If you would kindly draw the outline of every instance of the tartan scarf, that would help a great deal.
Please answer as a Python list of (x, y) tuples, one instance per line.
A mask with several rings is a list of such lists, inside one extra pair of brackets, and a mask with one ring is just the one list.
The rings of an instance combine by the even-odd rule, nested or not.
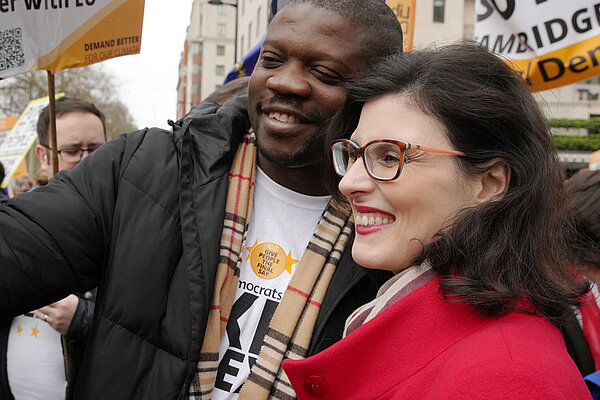
[[(301, 359), (306, 356), (313, 330), (325, 293), (351, 233), (352, 223), (350, 219), (347, 204), (332, 199), (327, 206), (271, 321), (257, 360), (239, 394), (239, 400), (284, 399), (296, 399), (295, 393), (281, 365), (284, 358)], [(224, 334), (238, 285), (240, 262), (251, 213), (256, 163), (256, 138), (251, 130), (236, 153), (230, 172), (224, 223), (220, 245), (220, 259), (215, 280), (214, 292), (199, 361), (189, 392), (189, 399), (206, 400), (211, 398), (217, 374), (220, 342)]]

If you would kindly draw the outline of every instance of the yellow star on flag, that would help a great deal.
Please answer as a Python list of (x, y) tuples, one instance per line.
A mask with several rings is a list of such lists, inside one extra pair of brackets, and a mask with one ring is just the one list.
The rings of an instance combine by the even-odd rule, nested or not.
[(35, 336), (37, 339), (37, 335), (40, 331), (37, 328), (37, 326), (33, 326), (35, 327), (31, 328), (32, 330), (31, 336)]
[(291, 253), (291, 251), (289, 251), (286, 257), (286, 265), (285, 269), (291, 274), (292, 274), (292, 265), (298, 262), (298, 260), (292, 258)]
[(258, 244), (258, 240), (256, 240), (254, 244), (250, 247), (245, 248), (248, 250), (248, 255), (246, 259), (247, 260), (249, 259), (253, 250), (257, 245)]

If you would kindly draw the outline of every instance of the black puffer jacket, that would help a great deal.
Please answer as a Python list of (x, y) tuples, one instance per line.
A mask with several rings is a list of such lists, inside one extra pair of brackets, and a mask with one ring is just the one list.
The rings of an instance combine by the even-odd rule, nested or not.
[[(0, 320), (52, 302), (69, 294), (98, 286), (94, 325), (76, 385), (76, 399), (185, 399), (200, 351), (216, 269), (230, 164), (241, 137), (249, 129), (244, 97), (222, 106), (203, 104), (174, 126), (174, 133), (159, 129), (148, 129), (124, 135), (105, 145), (68, 173), (62, 173), (49, 185), (0, 205)], [(339, 339), (345, 319), (353, 309), (374, 296), (376, 287), (364, 271), (355, 265), (346, 252), (323, 302), (310, 348), (311, 355)]]

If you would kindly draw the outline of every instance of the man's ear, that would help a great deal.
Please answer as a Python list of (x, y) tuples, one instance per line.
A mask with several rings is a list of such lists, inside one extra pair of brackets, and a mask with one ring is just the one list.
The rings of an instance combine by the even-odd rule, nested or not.
[(481, 174), (478, 178), (480, 185), (478, 185), (478, 193), (476, 193), (476, 203), (483, 203), (498, 200), (502, 198), (508, 189), (511, 177), (511, 168), (499, 159), (494, 159), (488, 164), (492, 166), (488, 170)]
[(37, 144), (39, 145), (36, 145), (36, 155), (40, 163), (43, 170), (47, 170), (48, 160), (48, 152), (46, 148), (41, 145)]

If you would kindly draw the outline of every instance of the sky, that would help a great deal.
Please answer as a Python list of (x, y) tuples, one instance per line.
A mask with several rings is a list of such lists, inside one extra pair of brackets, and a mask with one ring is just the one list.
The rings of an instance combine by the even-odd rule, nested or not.
[(180, 57), (183, 48), (187, 27), (190, 21), (190, 14), (193, 0), (146, 0), (145, 3), (141, 50), (139, 54), (114, 58), (100, 63), (108, 70), (113, 73), (119, 85), (119, 97), (125, 103), (139, 128), (156, 126), (166, 128), (168, 119), (176, 120), (176, 112), (178, 72)]

